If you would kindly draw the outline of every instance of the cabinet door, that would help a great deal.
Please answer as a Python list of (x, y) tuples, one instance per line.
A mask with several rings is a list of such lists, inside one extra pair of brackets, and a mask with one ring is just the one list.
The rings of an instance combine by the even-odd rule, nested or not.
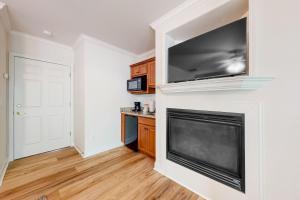
[(139, 75), (143, 75), (147, 74), (147, 70), (148, 72), (147, 68), (147, 64), (141, 64), (143, 65), (139, 65)]
[(148, 151), (149, 155), (155, 158), (155, 148), (156, 150), (155, 141), (156, 141), (155, 138), (155, 127), (148, 127), (150, 128), (149, 131), (149, 145), (148, 149), (149, 147)]
[(139, 73), (140, 69), (139, 66), (133, 66), (135, 67), (131, 67), (131, 77), (134, 77), (139, 76), (140, 71)]
[(150, 131), (149, 126), (141, 124), (139, 124), (138, 139), (138, 146), (139, 150), (140, 150), (145, 153), (149, 153), (148, 152), (149, 144), (148, 146), (149, 140), (149, 133)]
[(155, 87), (155, 61), (152, 61), (148, 63), (148, 83), (149, 87)]
[(131, 75), (132, 77), (136, 77), (146, 75), (148, 71), (147, 66), (147, 64), (143, 64), (139, 65), (131, 67)]

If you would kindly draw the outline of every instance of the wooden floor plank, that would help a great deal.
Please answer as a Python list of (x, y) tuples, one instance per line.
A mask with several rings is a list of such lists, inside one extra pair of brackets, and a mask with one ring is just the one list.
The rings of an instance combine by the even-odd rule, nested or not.
[(177, 200), (204, 200), (204, 199), (153, 170), (154, 160), (142, 154), (133, 151), (125, 147), (121, 147), (87, 158), (82, 158), (74, 148), (66, 148), (58, 151), (50, 152), (17, 160), (10, 163), (7, 173), (4, 179), (3, 184), (0, 188), (0, 200), (36, 200), (43, 195), (47, 196), (48, 200), (98, 200), (142, 200), (146, 199)]
[(27, 165), (33, 165), (38, 163), (44, 160), (51, 158), (59, 158), (71, 155), (78, 155), (77, 151), (73, 148), (68, 147), (61, 150), (48, 152), (46, 153), (40, 154), (33, 156), (27, 157), (22, 159), (18, 159), (13, 162), (10, 163), (8, 169), (10, 170), (14, 168), (22, 169), (23, 167), (27, 167)]

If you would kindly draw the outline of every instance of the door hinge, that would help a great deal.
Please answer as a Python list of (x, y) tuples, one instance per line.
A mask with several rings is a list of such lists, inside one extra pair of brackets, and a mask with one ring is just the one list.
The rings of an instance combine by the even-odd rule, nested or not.
[(71, 73), (69, 73), (69, 77), (71, 78)]
[(72, 133), (72, 132), (70, 131), (69, 133), (71, 137)]

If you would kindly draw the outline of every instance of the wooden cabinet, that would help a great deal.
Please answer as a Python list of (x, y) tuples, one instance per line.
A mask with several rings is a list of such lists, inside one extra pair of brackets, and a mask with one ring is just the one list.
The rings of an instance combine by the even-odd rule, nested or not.
[(137, 77), (143, 76), (147, 76), (147, 89), (144, 91), (130, 91), (130, 93), (137, 94), (154, 94), (155, 92), (155, 58), (151, 58), (141, 62), (131, 65), (131, 79)]
[(138, 126), (139, 126), (138, 137), (138, 147), (140, 151), (152, 157), (155, 157), (155, 119), (149, 118), (139, 117), (139, 121)]
[(121, 113), (121, 139), (122, 143), (125, 143), (125, 114), (123, 113)]
[(139, 66), (134, 66), (136, 67), (131, 67), (131, 77), (134, 77), (139, 76)]
[(137, 77), (145, 75), (147, 75), (148, 69), (147, 62), (146, 64), (142, 64), (134, 66), (131, 67), (131, 78)]
[[(139, 151), (148, 155), (154, 158), (155, 158), (155, 152), (156, 147), (155, 142), (156, 144), (155, 122), (155, 119), (146, 117), (138, 116), (138, 142), (137, 140), (138, 146), (137, 144), (138, 148)], [(126, 125), (126, 115), (125, 113), (121, 113), (121, 139), (122, 143), (125, 143)]]
[(139, 123), (138, 138), (138, 147), (140, 151), (147, 153), (148, 151), (149, 141), (150, 127), (146, 125), (140, 124)]
[(155, 61), (152, 61), (148, 63), (148, 86), (151, 87), (155, 88)]
[(155, 136), (156, 135), (155, 132), (155, 127), (151, 126), (153, 127), (149, 127), (149, 142), (148, 151), (149, 155), (155, 158), (156, 143)]
[(141, 124), (142, 124), (150, 126), (155, 126), (155, 119), (153, 118), (143, 117), (139, 117), (138, 119), (138, 123)]

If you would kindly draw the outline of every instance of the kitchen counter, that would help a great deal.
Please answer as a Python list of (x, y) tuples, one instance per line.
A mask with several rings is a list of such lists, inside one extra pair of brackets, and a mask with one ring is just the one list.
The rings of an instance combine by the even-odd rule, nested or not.
[(128, 115), (136, 116), (140, 117), (153, 118), (155, 119), (155, 113), (153, 114), (149, 114), (151, 113), (147, 114), (142, 113), (144, 112), (140, 112), (126, 111), (121, 111), (121, 113)]
[(137, 112), (131, 111), (134, 109), (131, 107), (122, 107), (124, 108), (120, 108), (120, 112), (124, 114), (129, 115), (141, 117), (151, 118), (155, 119), (155, 113), (151, 114), (153, 113), (144, 114), (141, 110), (141, 112)]
[(121, 116), (121, 139), (122, 143), (133, 149), (146, 154), (151, 157), (155, 158), (156, 130), (155, 123), (156, 119), (155, 118), (155, 114), (145, 114), (142, 112), (133, 112), (131, 107), (127, 108), (120, 108)]

